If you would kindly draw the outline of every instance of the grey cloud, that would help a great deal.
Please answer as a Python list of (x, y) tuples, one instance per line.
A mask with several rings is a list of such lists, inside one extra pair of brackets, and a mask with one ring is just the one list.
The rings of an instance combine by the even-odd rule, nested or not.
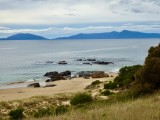
[(132, 12), (137, 13), (143, 13), (144, 11), (137, 9), (133, 9), (135, 8), (131, 9)]

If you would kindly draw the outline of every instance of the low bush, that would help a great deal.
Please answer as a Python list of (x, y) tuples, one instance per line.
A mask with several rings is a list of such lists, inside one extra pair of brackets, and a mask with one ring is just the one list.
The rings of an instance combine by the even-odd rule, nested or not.
[(126, 66), (120, 69), (119, 71), (119, 75), (114, 79), (114, 83), (118, 85), (118, 87), (128, 87), (131, 83), (135, 81), (135, 74), (138, 70), (142, 68), (142, 66), (140, 65), (134, 65), (132, 66)]
[(71, 99), (70, 104), (72, 105), (76, 105), (85, 103), (93, 101), (92, 100), (92, 96), (90, 94), (86, 93), (79, 93), (77, 94)]
[(54, 108), (41, 108), (43, 109), (39, 109), (36, 113), (35, 111), (34, 116), (36, 118), (40, 118), (41, 117), (53, 115), (54, 111)]
[(97, 85), (101, 83), (99, 80), (95, 80), (97, 81), (94, 81), (90, 84), (93, 85)]
[(61, 105), (63, 106), (57, 106), (55, 109), (54, 114), (57, 115), (63, 114), (68, 111), (67, 106)]
[(107, 96), (112, 94), (114, 93), (109, 91), (111, 90), (104, 90), (106, 91), (102, 91), (101, 94), (105, 96)]
[(117, 83), (109, 81), (111, 82), (104, 84), (104, 89), (115, 89), (117, 87)]
[(24, 117), (23, 113), (24, 109), (20, 108), (16, 108), (18, 109), (12, 110), (9, 112), (10, 120), (22, 120)]
[(35, 119), (36, 118), (40, 118), (45, 116), (49, 116), (58, 115), (62, 114), (68, 111), (67, 108), (67, 106), (62, 106), (64, 105), (60, 106), (47, 108), (44, 108), (40, 109), (36, 112), (34, 114)]

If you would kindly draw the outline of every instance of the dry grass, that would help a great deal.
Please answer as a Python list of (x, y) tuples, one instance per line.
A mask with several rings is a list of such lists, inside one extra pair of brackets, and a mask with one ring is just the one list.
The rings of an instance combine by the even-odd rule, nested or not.
[(64, 94), (58, 94), (56, 95), (52, 96), (54, 97), (48, 96), (36, 96), (26, 99), (20, 100), (8, 101), (4, 102), (0, 102), (0, 120), (1, 120), (1, 118), (7, 119), (9, 118), (8, 113), (12, 110), (19, 108), (24, 108), (25, 112), (24, 111), (25, 117), (28, 117), (32, 115), (33, 113), (34, 112), (38, 110), (38, 109), (50, 107), (52, 106), (55, 107), (55, 106), (63, 104), (63, 102), (68, 101), (70, 99), (71, 95), (72, 94), (68, 94), (68, 96), (67, 96)]
[(92, 109), (76, 109), (63, 115), (53, 117), (49, 117), (41, 118), (41, 120), (160, 120), (160, 93), (158, 93), (156, 94), (148, 97), (142, 98), (140, 98), (134, 101), (130, 101), (123, 103), (122, 102), (114, 104), (108, 105), (104, 103), (93, 103), (91, 106)]

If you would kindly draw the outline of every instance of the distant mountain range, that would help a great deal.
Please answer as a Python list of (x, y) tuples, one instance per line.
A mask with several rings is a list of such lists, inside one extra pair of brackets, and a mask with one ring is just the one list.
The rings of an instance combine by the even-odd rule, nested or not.
[[(113, 32), (98, 33), (94, 33), (84, 34), (83, 33), (67, 37), (63, 37), (55, 38), (59, 40), (72, 39), (135, 39), (152, 38), (160, 38), (160, 34), (158, 33), (147, 33), (132, 31), (124, 30), (120, 32), (113, 31)], [(0, 40), (48, 40), (47, 38), (40, 36), (32, 34), (26, 33), (20, 33), (18, 34), (17, 34), (10, 36), (6, 38), (0, 38)]]
[(36, 35), (27, 33), (20, 33), (18, 34), (17, 34), (10, 36), (6, 38), (0, 38), (0, 40), (46, 40), (48, 39), (41, 36)]
[(62, 37), (56, 39), (135, 39), (150, 38), (160, 38), (160, 34), (156, 33), (145, 33), (133, 31), (124, 30), (120, 32), (113, 31), (113, 32), (97, 33), (81, 34), (74, 35), (69, 37)]

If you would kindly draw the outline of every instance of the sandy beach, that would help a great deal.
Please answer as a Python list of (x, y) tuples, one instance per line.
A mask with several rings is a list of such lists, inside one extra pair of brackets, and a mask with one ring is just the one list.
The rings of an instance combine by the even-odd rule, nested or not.
[(111, 81), (118, 75), (115, 73), (111, 73), (108, 75), (112, 75), (114, 77), (97, 78), (83, 79), (85, 78), (75, 78), (71, 80), (61, 80), (50, 83), (50, 84), (54, 84), (57, 85), (53, 87), (49, 87), (43, 88), (44, 87), (36, 88), (21, 88), (5, 89), (1, 89), (0, 92), (0, 101), (21, 100), (19, 99), (29, 98), (35, 96), (52, 96), (56, 94), (67, 93), (73, 93), (80, 92), (84, 91), (86, 86), (91, 84), (92, 82), (96, 80), (105, 81)]

